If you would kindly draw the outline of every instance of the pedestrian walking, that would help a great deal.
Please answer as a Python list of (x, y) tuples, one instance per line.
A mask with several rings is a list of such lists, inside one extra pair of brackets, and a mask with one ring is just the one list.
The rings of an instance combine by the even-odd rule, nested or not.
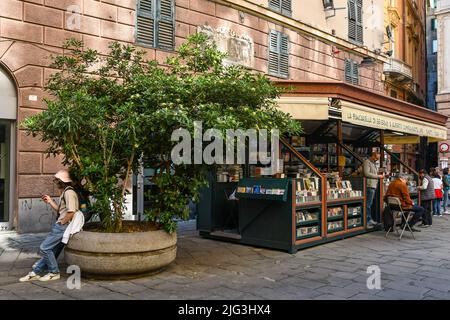
[(450, 182), (449, 168), (445, 168), (443, 171), (443, 175), (442, 179), (443, 183), (443, 214), (449, 214), (448, 208), (449, 200)]
[(435, 198), (433, 201), (433, 212), (434, 212), (433, 216), (441, 217), (441, 212), (440, 210), (441, 208), (441, 203), (443, 196), (443, 182), (441, 177), (438, 172), (437, 170), (434, 174), (433, 179), (434, 188), (435, 192)]

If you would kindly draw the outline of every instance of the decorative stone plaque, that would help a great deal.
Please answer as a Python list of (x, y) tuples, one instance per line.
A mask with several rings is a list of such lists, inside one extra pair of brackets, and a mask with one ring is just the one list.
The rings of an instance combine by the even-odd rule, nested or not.
[(204, 33), (212, 40), (216, 43), (217, 47), (220, 51), (229, 54), (224, 60), (224, 65), (241, 65), (252, 69), (254, 65), (254, 44), (252, 39), (247, 35), (238, 35), (233, 31), (226, 27), (222, 27), (216, 30), (209, 26), (198, 26), (197, 31)]

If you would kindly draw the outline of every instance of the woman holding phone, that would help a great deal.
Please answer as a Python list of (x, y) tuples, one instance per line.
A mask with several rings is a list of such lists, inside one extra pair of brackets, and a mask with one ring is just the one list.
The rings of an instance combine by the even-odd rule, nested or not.
[(73, 182), (67, 170), (60, 170), (55, 175), (54, 181), (60, 193), (59, 205), (48, 195), (43, 195), (42, 199), (45, 203), (49, 204), (58, 215), (57, 220), (53, 226), (51, 231), (47, 236), (40, 246), (40, 253), (43, 257), (33, 265), (32, 270), (25, 277), (20, 278), (20, 282), (32, 281), (35, 280), (43, 281), (58, 280), (60, 276), (58, 265), (55, 253), (59, 253), (58, 247), (60, 244), (67, 226), (72, 219), (74, 215), (79, 209), (79, 200), (77, 194), (72, 186)]

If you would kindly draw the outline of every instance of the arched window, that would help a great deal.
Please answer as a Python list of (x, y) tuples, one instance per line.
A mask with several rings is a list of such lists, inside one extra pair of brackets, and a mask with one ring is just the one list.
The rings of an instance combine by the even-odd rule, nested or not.
[(17, 116), (17, 94), (14, 82), (13, 82), (4, 69), (0, 65), (0, 119), (16, 120)]

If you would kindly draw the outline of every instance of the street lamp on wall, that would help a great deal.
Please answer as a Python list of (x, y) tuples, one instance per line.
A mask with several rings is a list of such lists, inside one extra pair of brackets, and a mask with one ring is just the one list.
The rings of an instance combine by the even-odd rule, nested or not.
[(334, 9), (334, 1), (332, 0), (323, 0), (324, 9), (326, 10), (330, 10)]

